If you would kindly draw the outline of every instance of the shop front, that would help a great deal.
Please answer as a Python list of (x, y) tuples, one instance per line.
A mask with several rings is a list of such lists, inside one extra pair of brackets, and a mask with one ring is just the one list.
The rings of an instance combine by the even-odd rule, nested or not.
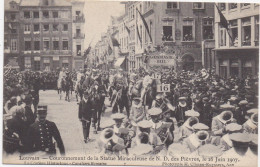
[(237, 49), (235, 50), (229, 49), (227, 50), (216, 50), (216, 73), (221, 77), (225, 78), (234, 77), (245, 78), (248, 76), (253, 76), (258, 74), (259, 66), (259, 62), (258, 54), (259, 50), (257, 49)]

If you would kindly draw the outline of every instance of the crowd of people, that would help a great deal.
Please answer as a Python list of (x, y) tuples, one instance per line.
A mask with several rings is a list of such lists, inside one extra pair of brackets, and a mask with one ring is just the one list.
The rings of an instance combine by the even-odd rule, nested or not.
[[(50, 153), (56, 152), (53, 146), (53, 141), (49, 139), (52, 135), (58, 144), (61, 153), (66, 153), (61, 138), (55, 123), (46, 120), (47, 106), (38, 105), (39, 101), (39, 90), (47, 88), (39, 86), (44, 83), (48, 83), (43, 76), (51, 76), (61, 96), (62, 91), (66, 92), (65, 100), (70, 101), (69, 91), (74, 89), (79, 106), (78, 117), (82, 124), (84, 143), (90, 143), (90, 129), (92, 125), (95, 134), (100, 133), (98, 144), (100, 148), (100, 153), (112, 155), (145, 155), (158, 154), (171, 155), (197, 153), (201, 156), (205, 151), (212, 150), (217, 154), (231, 154), (245, 156), (257, 157), (258, 111), (258, 77), (248, 77), (243, 79), (235, 78), (224, 79), (204, 69), (196, 73), (187, 71), (176, 73), (171, 70), (150, 70), (140, 69), (131, 73), (127, 73), (120, 69), (112, 71), (104, 71), (96, 69), (81, 69), (75, 74), (64, 69), (56, 73), (45, 74), (30, 72), (9, 74), (5, 78), (5, 96), (7, 97), (5, 109), (6, 117), (5, 125), (6, 129), (6, 138), (15, 138), (14, 142), (21, 141), (15, 146), (22, 151), (44, 151)], [(107, 107), (112, 107), (112, 113), (106, 121), (102, 121), (102, 115)], [(105, 105), (106, 96), (110, 101), (110, 106)], [(24, 127), (11, 125), (20, 122)], [(6, 90), (19, 88), (21, 92), (14, 90), (10, 91)], [(167, 85), (167, 89), (162, 90), (162, 85)], [(35, 107), (33, 111), (30, 107), (32, 103)]]

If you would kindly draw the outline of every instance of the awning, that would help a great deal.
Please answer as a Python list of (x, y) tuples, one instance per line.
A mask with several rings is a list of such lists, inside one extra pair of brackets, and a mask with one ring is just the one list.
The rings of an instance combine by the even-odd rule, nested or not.
[(120, 57), (122, 58), (117, 58), (117, 60), (114, 65), (116, 67), (120, 67), (124, 61), (125, 59), (125, 57)]

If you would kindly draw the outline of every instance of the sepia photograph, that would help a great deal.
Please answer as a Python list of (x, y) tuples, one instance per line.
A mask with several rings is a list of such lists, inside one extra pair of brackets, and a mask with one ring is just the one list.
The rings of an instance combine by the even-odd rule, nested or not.
[(39, 165), (129, 166), (218, 167), (256, 167), (258, 163), (258, 120), (259, 54), (259, 25), (260, 3), (211, 2), (159, 1), (41, 0), (4, 0), (3, 34), (3, 39), (0, 43), (3, 48), (3, 71), (2, 164)]

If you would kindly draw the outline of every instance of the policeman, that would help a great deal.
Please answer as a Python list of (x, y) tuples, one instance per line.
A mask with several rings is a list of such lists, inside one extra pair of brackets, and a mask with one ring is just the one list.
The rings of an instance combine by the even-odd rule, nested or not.
[(29, 126), (27, 140), (28, 138), (28, 144), (29, 151), (43, 151), (49, 154), (56, 154), (55, 142), (54, 144), (53, 141), (53, 137), (57, 143), (57, 145), (59, 149), (61, 155), (65, 155), (65, 150), (62, 139), (61, 138), (60, 133), (55, 123), (50, 121), (46, 120), (47, 112), (47, 105), (39, 105), (37, 111), (37, 120), (30, 127)]
[(115, 125), (113, 126), (113, 130), (115, 134), (118, 134), (119, 133), (119, 129), (122, 128), (124, 128), (123, 121), (123, 120), (125, 117), (125, 115), (121, 113), (118, 113), (111, 115), (111, 118), (115, 121)]
[(175, 118), (176, 116), (177, 123), (179, 127), (185, 122), (185, 111), (187, 111), (188, 110), (186, 101), (186, 97), (180, 97), (179, 100), (179, 102), (176, 108), (176, 113)]

